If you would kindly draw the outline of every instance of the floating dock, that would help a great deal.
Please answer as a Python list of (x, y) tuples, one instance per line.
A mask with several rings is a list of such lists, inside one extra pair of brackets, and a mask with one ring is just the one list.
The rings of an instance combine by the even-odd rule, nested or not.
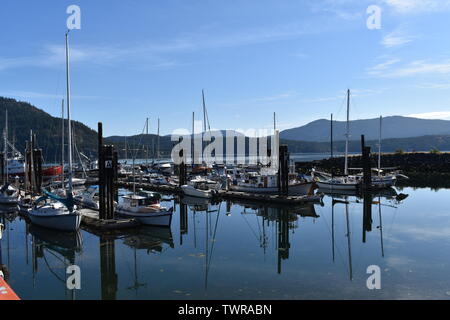
[(104, 220), (99, 218), (99, 212), (94, 210), (88, 209), (79, 209), (82, 214), (82, 224), (89, 228), (96, 229), (102, 231), (122, 230), (124, 229), (135, 228), (141, 225), (141, 223), (135, 219), (118, 219)]
[[(225, 200), (249, 200), (267, 203), (283, 204), (287, 205), (317, 202), (322, 202), (323, 194), (308, 196), (288, 196), (268, 194), (260, 194), (243, 192), (220, 190), (217, 198)], [(134, 188), (150, 191), (172, 194), (184, 194), (180, 187), (169, 185), (156, 185), (145, 183), (136, 183)], [(133, 183), (125, 182), (117, 182), (117, 187), (128, 189), (133, 189)]]

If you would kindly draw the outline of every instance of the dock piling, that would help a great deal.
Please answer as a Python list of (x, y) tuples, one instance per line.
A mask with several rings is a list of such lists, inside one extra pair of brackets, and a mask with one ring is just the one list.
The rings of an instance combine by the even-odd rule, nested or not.
[(288, 195), (288, 185), (289, 163), (289, 159), (288, 146), (286, 145), (281, 145), (279, 148), (279, 161), (278, 182), (278, 187), (279, 195)]

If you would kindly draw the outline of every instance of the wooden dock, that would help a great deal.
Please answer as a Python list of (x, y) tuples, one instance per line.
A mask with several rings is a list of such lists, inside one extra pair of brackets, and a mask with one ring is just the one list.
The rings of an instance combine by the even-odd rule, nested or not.
[(237, 200), (245, 200), (256, 201), (265, 203), (280, 204), (289, 205), (309, 203), (317, 202), (321, 202), (323, 195), (305, 196), (285, 196), (265, 194), (259, 194), (240, 192), (220, 190), (219, 195), (222, 199)]
[(104, 231), (119, 230), (139, 227), (141, 225), (140, 222), (135, 219), (120, 219), (104, 220), (99, 218), (99, 212), (94, 210), (88, 209), (81, 209), (82, 217), (82, 225), (95, 229)]
[[(284, 204), (287, 205), (308, 203), (315, 202), (322, 202), (323, 194), (308, 196), (288, 196), (268, 194), (261, 194), (251, 193), (232, 191), (220, 190), (217, 199), (230, 200), (247, 200), (256, 201), (264, 203)], [(184, 194), (180, 187), (168, 185), (156, 185), (145, 183), (136, 183), (135, 185), (136, 189), (159, 192), (169, 194)], [(121, 188), (132, 189), (133, 187), (133, 183), (125, 182), (118, 182), (117, 186)]]

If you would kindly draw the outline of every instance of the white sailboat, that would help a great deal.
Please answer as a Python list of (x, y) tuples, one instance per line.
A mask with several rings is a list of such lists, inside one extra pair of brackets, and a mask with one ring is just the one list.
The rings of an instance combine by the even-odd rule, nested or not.
[[(361, 182), (357, 178), (353, 176), (349, 176), (348, 159), (349, 140), (350, 134), (350, 89), (347, 92), (347, 114), (346, 135), (345, 154), (345, 158), (344, 177), (334, 177), (329, 174), (318, 172), (314, 170), (312, 172), (313, 179), (315, 180), (320, 190), (325, 191), (332, 191), (332, 192), (341, 190), (350, 191), (348, 190), (355, 191), (358, 189)], [(331, 149), (333, 146), (333, 118), (331, 118)]]
[(28, 212), (28, 216), (32, 223), (43, 227), (65, 231), (75, 231), (79, 229), (81, 221), (81, 214), (77, 209), (74, 203), (73, 196), (73, 192), (72, 177), (73, 173), (72, 154), (72, 140), (70, 112), (71, 101), (70, 96), (70, 83), (69, 52), (68, 31), (66, 34), (66, 69), (67, 91), (68, 126), (69, 164), (68, 181), (69, 179), (68, 188), (65, 197), (61, 197), (45, 190), (43, 190), (44, 194), (42, 197), (35, 201), (34, 206)]

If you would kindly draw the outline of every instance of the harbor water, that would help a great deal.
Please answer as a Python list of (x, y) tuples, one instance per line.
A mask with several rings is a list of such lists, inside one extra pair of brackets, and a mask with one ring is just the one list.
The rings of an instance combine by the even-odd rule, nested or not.
[[(323, 204), (307, 205), (296, 207), (274, 207), (248, 203), (211, 203), (197, 199), (175, 199), (165, 195), (164, 206), (176, 206), (171, 228), (142, 227), (134, 230), (103, 234), (83, 229), (77, 233), (65, 234), (29, 225), (15, 212), (4, 212), (0, 214), (1, 221), (6, 227), (1, 245), (1, 263), (7, 267), (9, 284), (22, 299), (450, 299), (449, 255), (450, 239), (447, 234), (450, 227), (450, 189), (415, 189), (406, 187), (368, 199), (361, 199), (354, 196), (324, 197)], [(81, 290), (68, 290), (66, 284), (69, 275), (66, 271), (69, 265), (79, 266), (81, 273)], [(368, 290), (367, 283), (369, 266), (378, 266), (381, 271), (381, 290)]]

